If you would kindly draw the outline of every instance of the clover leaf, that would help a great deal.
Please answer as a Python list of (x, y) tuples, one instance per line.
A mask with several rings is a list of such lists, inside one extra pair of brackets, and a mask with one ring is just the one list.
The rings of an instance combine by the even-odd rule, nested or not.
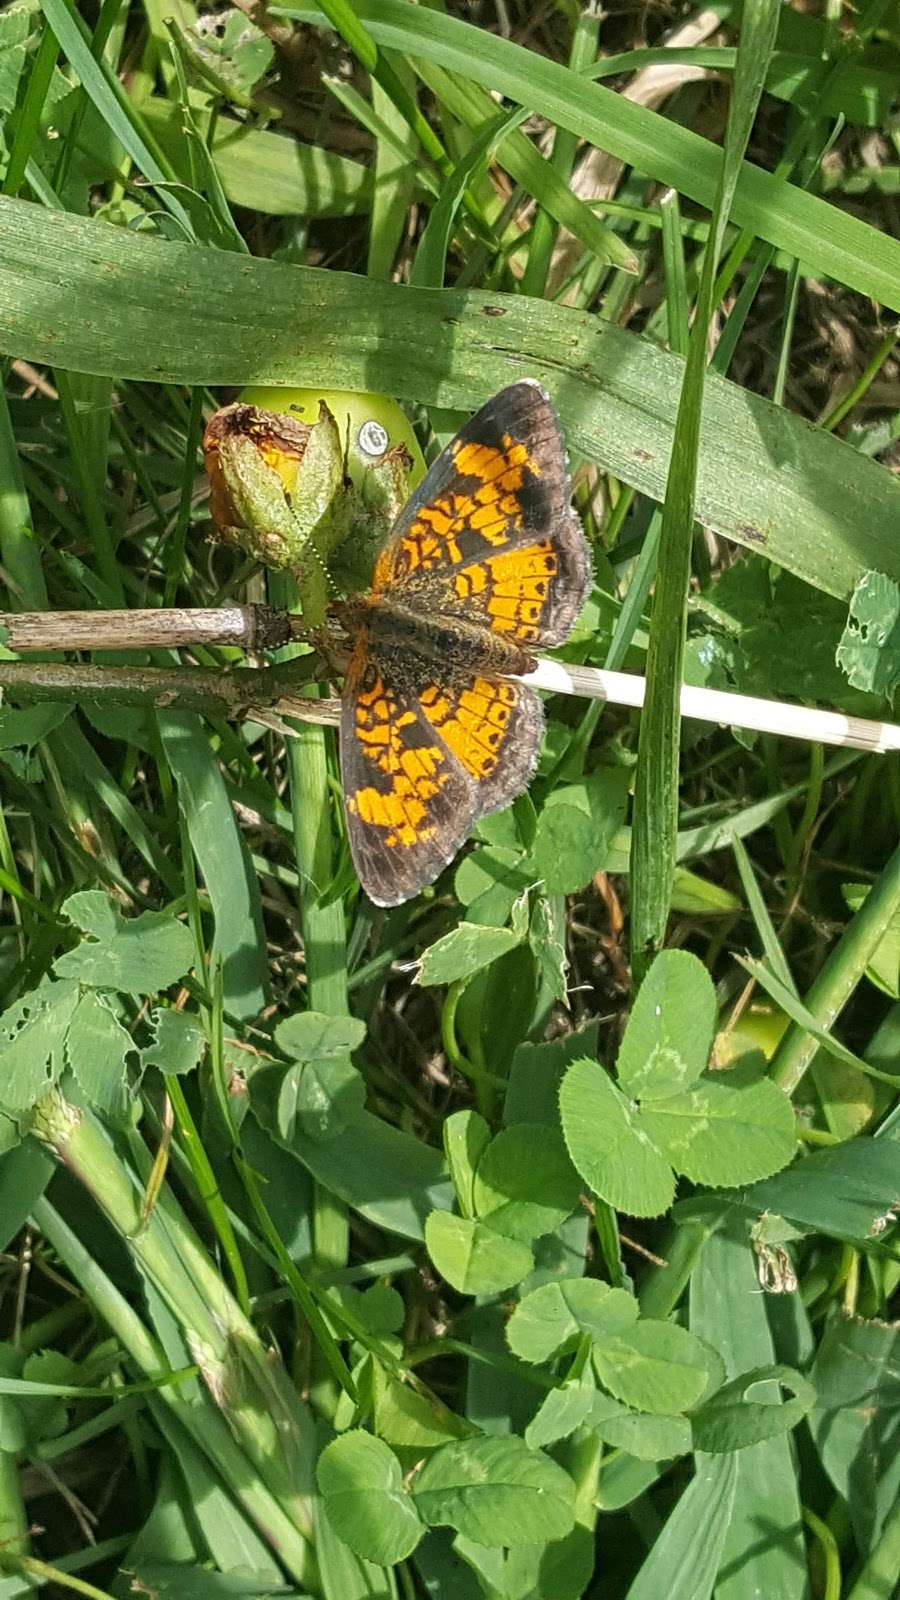
[(702, 964), (688, 952), (668, 951), (657, 956), (639, 992), (622, 1043), (617, 1065), (618, 1086), (597, 1061), (583, 1058), (570, 1065), (560, 1088), (560, 1109), (563, 1132), (572, 1162), (590, 1188), (609, 1204), (633, 1215), (652, 1216), (668, 1208), (674, 1198), (677, 1173), (712, 1187), (748, 1183), (770, 1175), (789, 1163), (795, 1148), (794, 1117), (789, 1099), (751, 1060), (728, 1071), (706, 1071), (715, 1025), (715, 997), (711, 979)]

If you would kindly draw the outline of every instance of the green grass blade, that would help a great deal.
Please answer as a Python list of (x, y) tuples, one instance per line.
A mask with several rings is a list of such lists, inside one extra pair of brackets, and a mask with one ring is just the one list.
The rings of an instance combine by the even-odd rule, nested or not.
[[(635, 167), (637, 171), (712, 209), (721, 167), (721, 153), (713, 143), (536, 53), (459, 20), (398, 0), (358, 0), (357, 11), (374, 41), (389, 48), (432, 61), (526, 106)], [(802, 260), (809, 272), (832, 277), (900, 311), (900, 241), (747, 163), (742, 164), (732, 213), (737, 224)], [(322, 15), (313, 9), (290, 6), (272, 12), (314, 22)]]
[(665, 498), (647, 664), (647, 695), (641, 723), (634, 809), (631, 948), (636, 977), (639, 982), (653, 953), (663, 945), (675, 870), (680, 748), (680, 699), (686, 626), (686, 606), (696, 499), (696, 478), (700, 447), (708, 332), (713, 309), (716, 269), (743, 156), (762, 91), (767, 64), (773, 46), (779, 9), (776, 0), (748, 0), (744, 7), (733, 94), (726, 133), (724, 155), (710, 236), (705, 250), (695, 318), (690, 337)]
[(189, 216), (177, 198), (165, 186), (175, 177), (158, 151), (153, 151), (139, 128), (137, 115), (115, 78), (102, 63), (93, 58), (81, 19), (71, 13), (63, 0), (41, 0), (41, 8), (62, 49), (78, 77), (84, 91), (121, 145), (145, 176), (156, 185), (160, 201), (180, 224), (188, 238), (193, 238), (193, 228)]
[[(375, 163), (367, 260), (367, 276), (388, 281), (407, 223), (408, 211), (416, 186), (416, 143), (413, 133), (381, 86), (372, 82), (373, 107), (381, 122), (392, 130), (395, 139), (388, 140), (376, 137)], [(408, 70), (406, 64), (399, 61), (393, 65), (403, 81)]]
[(47, 604), (47, 593), (38, 546), (34, 538), (29, 501), (23, 478), (5, 392), (0, 385), (0, 560), (6, 574), (13, 610), (43, 609)]
[[(542, 296), (545, 290), (557, 234), (552, 213), (544, 206), (537, 214), (532, 230), (526, 266), (522, 281), (522, 292), (528, 295)], [(598, 8), (587, 6), (575, 16), (568, 66), (577, 71), (590, 66), (597, 53), (601, 16)], [(556, 128), (550, 162), (552, 170), (568, 192), (578, 142), (575, 134), (570, 129)]]
[(526, 113), (520, 107), (494, 118), (476, 135), (461, 161), (444, 180), (438, 200), (432, 210), (418, 246), (410, 277), (410, 283), (418, 287), (442, 287), (444, 279), (447, 255), (452, 238), (457, 214), (468, 186), (490, 159), (496, 147), (510, 130), (518, 125)]
[(668, 342), (670, 348), (679, 355), (686, 356), (689, 348), (689, 307), (682, 231), (677, 192), (671, 189), (661, 200), (663, 258), (665, 271)]
[[(623, 240), (597, 218), (588, 206), (573, 193), (566, 182), (523, 133), (514, 129), (500, 141), (496, 156), (498, 163), (533, 196), (558, 225), (569, 229), (600, 261), (611, 261), (633, 275), (638, 269), (634, 253)], [(475, 131), (497, 115), (496, 102), (485, 90), (426, 61), (416, 61), (416, 70), (439, 101), (453, 116)], [(567, 129), (562, 133), (571, 139)]]
[(46, 25), (34, 57), (25, 94), (13, 125), (14, 129), (12, 145), (1, 191), (8, 196), (18, 194), (25, 176), (33, 147), (39, 136), (41, 116), (59, 53), (59, 43), (51, 28)]
[[(173, 244), (42, 209), (24, 201), (0, 198), (5, 253), (0, 261), (0, 343), (16, 355), (76, 370), (175, 384), (299, 383), (365, 389), (375, 386), (408, 399), (454, 409), (474, 405), (525, 372), (544, 381), (557, 404), (570, 448), (656, 500), (663, 497), (683, 362), (650, 342), (574, 310), (517, 296), (425, 290)], [(695, 513), (700, 524), (767, 556), (827, 592), (846, 598), (869, 568), (900, 579), (900, 555), (893, 532), (900, 509), (900, 484), (883, 467), (799, 418), (719, 377), (708, 376)]]
[[(795, 1455), (789, 1435), (782, 1434), (734, 1453), (737, 1476), (737, 1490), (716, 1587), (716, 1600), (756, 1600), (759, 1595), (777, 1595), (780, 1600), (807, 1600), (807, 1576)], [(769, 1324), (764, 1296), (759, 1292), (754, 1255), (744, 1222), (720, 1228), (708, 1239), (690, 1283), (690, 1330), (713, 1345), (724, 1359), (727, 1377), (772, 1365), (778, 1358)], [(767, 1392), (777, 1397), (778, 1389), (769, 1384)], [(765, 1541), (759, 1540), (759, 1529), (767, 1529)], [(753, 1560), (746, 1560), (746, 1552), (754, 1547)]]
[(732, 847), (748, 906), (757, 930), (767, 962), (775, 974), (788, 989), (795, 989), (794, 980), (755, 876), (750, 858), (740, 838), (735, 836)]
[[(862, 977), (873, 952), (900, 909), (900, 851), (898, 847), (840, 938), (805, 997), (804, 1004), (816, 1021), (828, 1031)], [(788, 1094), (794, 1091), (819, 1049), (818, 1041), (797, 1024), (792, 1024), (784, 1036), (771, 1062), (771, 1075)]]
[(240, 831), (205, 730), (197, 718), (160, 713), (160, 727), (167, 759), (178, 784), (179, 802), (186, 817), (192, 845), (213, 906), (216, 928), (215, 950), (222, 961), (226, 1008), (231, 1014), (246, 1018), (256, 1016), (267, 1000), (268, 974), (258, 880), (252, 871)]

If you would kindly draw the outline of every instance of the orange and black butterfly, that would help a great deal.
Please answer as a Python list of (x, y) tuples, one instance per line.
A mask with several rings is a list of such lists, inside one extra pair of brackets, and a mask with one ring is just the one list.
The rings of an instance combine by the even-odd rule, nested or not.
[(533, 380), (522, 380), (499, 392), (466, 424), (432, 466), (396, 522), (376, 561), (372, 590), (337, 608), (353, 642), (341, 704), (341, 766), (351, 852), (361, 883), (374, 904), (390, 907), (411, 898), (450, 862), (478, 818), (507, 804), (526, 787), (535, 769), (543, 732), (542, 704), (534, 691), (515, 679), (534, 668), (534, 650), (564, 642), (575, 623), (591, 582), (591, 561), (581, 525), (570, 506), (570, 485), (560, 424), (545, 391)]

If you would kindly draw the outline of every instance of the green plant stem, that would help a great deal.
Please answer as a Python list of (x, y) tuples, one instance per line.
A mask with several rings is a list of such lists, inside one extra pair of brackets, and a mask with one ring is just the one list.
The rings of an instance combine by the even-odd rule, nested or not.
[(825, 1582), (821, 1600), (840, 1600), (841, 1592), (841, 1572), (839, 1548), (833, 1533), (826, 1523), (808, 1508), (803, 1508), (803, 1519), (814, 1535), (819, 1545), (825, 1568)]
[[(874, 951), (900, 909), (900, 850), (898, 846), (828, 958), (804, 999), (805, 1007), (824, 1028), (829, 1030), (863, 975)], [(769, 1074), (789, 1095), (794, 1092), (820, 1048), (819, 1043), (797, 1023), (791, 1023), (772, 1059)]]
[(294, 1393), (280, 1365), (276, 1365), (174, 1205), (157, 1205), (145, 1221), (142, 1216), (142, 1195), (138, 1185), (118, 1161), (113, 1147), (93, 1119), (52, 1090), (40, 1100), (31, 1113), (30, 1129), (88, 1190), (120, 1235), (179, 1323), (191, 1354), (247, 1457), (303, 1536), (310, 1537), (312, 1519), (307, 1494), (314, 1451), (310, 1419)]
[(823, 429), (829, 431), (834, 430), (865, 394), (896, 346), (897, 340), (897, 330), (893, 327), (890, 332), (882, 339), (860, 375), (841, 400), (837, 403), (820, 424)]
[(171, 1369), (162, 1350), (127, 1300), (108, 1278), (91, 1253), (44, 1196), (34, 1204), (32, 1215), (36, 1224), (126, 1352), (148, 1377), (160, 1380), (158, 1396), (209, 1459), (243, 1509), (296, 1580), (304, 1583), (314, 1569), (307, 1540), (251, 1465), (221, 1413), (196, 1385), (192, 1394), (187, 1386), (165, 1383)]
[(29, 1556), (18, 1556), (6, 1550), (0, 1550), (0, 1569), (18, 1573), (40, 1580), (39, 1587), (52, 1582), (64, 1589), (86, 1597), (90, 1600), (115, 1600), (109, 1592), (71, 1575), (59, 1568)]
[(168, 1075), (166, 1087), (179, 1127), (182, 1144), (186, 1152), (197, 1188), (228, 1262), (238, 1301), (244, 1314), (250, 1316), (250, 1296), (246, 1273), (228, 1213), (214, 1172), (196, 1126), (179, 1079), (173, 1075)]
[(465, 1055), (456, 1037), (456, 1017), (459, 1004), (469, 980), (461, 979), (449, 985), (441, 1013), (441, 1033), (442, 1043), (449, 1063), (472, 1083), (475, 1093), (477, 1109), (487, 1122), (492, 1125), (496, 1109), (497, 1098), (501, 1088), (501, 1081)]
[[(15, 1453), (5, 1450), (0, 1453), (0, 1565), (4, 1556), (8, 1557), (11, 1564), (26, 1556), (30, 1549), (29, 1525), (21, 1490), (18, 1459)], [(21, 1592), (26, 1593), (27, 1585)]]

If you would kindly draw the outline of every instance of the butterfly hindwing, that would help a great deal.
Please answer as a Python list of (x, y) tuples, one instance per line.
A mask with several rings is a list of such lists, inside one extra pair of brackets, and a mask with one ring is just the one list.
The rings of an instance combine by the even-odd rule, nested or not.
[(543, 729), (543, 713), (537, 696), (522, 683), (474, 673), (447, 686), (428, 682), (424, 672), (411, 676), (406, 662), (399, 683), (388, 665), (374, 660), (365, 634), (359, 641), (348, 668), (342, 704), (341, 765), (349, 837), (354, 863), (370, 898), (378, 905), (398, 904), (436, 878), (458, 850), (478, 817), (509, 802), (526, 787), (536, 765)]

